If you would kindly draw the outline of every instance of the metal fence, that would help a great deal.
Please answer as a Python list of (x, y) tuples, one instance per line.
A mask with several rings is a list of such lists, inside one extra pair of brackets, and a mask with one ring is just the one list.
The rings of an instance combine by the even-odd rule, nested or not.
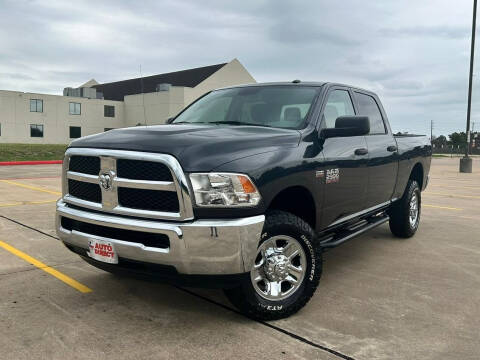
[[(465, 145), (449, 145), (437, 146), (433, 145), (433, 154), (444, 154), (454, 156), (463, 156), (464, 153), (465, 155)], [(474, 155), (480, 155), (480, 148), (475, 147), (471, 147), (471, 154)]]

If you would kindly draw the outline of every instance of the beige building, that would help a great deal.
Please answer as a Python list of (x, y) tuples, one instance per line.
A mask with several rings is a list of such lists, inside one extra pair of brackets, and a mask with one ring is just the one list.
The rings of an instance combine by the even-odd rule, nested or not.
[(175, 115), (191, 102), (210, 90), (221, 87), (255, 82), (255, 80), (236, 58), (228, 63), (220, 64), (110, 83), (99, 84), (93, 79), (78, 88), (65, 88), (63, 96), (0, 90), (0, 143), (28, 143), (67, 144), (74, 138), (93, 134), (116, 128), (140, 125), (163, 124), (170, 117)]

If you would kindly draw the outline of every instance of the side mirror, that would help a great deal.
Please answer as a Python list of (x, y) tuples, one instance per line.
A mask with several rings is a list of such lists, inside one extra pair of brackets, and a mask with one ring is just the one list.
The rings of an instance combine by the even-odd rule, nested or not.
[(166, 124), (171, 124), (175, 118), (176, 117), (171, 117), (166, 120)]
[(340, 137), (345, 137), (360, 136), (367, 135), (370, 131), (370, 124), (368, 116), (342, 116), (337, 118), (335, 124), (335, 128), (331, 128), (323, 129), (320, 134), (323, 138)]

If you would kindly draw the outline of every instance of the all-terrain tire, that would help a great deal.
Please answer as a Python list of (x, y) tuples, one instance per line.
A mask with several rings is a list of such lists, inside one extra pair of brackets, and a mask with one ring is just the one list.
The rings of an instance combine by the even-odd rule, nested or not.
[[(406, 238), (412, 237), (417, 231), (419, 225), (421, 210), (421, 190), (416, 180), (409, 180), (404, 194), (401, 199), (394, 202), (388, 212), (390, 217), (389, 224), (391, 232), (397, 237)], [(416, 196), (417, 210), (417, 215), (414, 221), (412, 217), (412, 202)]]
[(301, 246), (304, 252), (306, 261), (305, 275), (299, 287), (287, 298), (280, 300), (269, 300), (259, 295), (254, 288), (250, 275), (246, 276), (239, 286), (231, 289), (225, 289), (224, 291), (229, 300), (242, 312), (248, 317), (259, 320), (273, 320), (285, 318), (295, 313), (305, 306), (315, 292), (320, 280), (322, 269), (322, 251), (317, 237), (310, 225), (300, 218), (290, 213), (282, 211), (274, 211), (267, 213), (259, 247), (265, 242), (273, 237), (284, 236), (290, 237), (296, 240)]

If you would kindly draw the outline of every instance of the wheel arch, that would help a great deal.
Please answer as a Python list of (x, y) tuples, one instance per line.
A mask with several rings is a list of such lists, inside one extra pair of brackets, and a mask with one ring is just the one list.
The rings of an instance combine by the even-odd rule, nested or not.
[(316, 225), (316, 218), (317, 212), (314, 197), (311, 191), (307, 188), (300, 185), (285, 188), (278, 192), (272, 199), (267, 207), (267, 211), (272, 210), (279, 210), (291, 213), (306, 221), (314, 230)]
[(424, 172), (423, 165), (419, 162), (417, 162), (413, 167), (410, 173), (409, 180), (413, 180), (417, 181), (418, 185), (419, 185), (420, 189), (423, 189), (424, 181)]

